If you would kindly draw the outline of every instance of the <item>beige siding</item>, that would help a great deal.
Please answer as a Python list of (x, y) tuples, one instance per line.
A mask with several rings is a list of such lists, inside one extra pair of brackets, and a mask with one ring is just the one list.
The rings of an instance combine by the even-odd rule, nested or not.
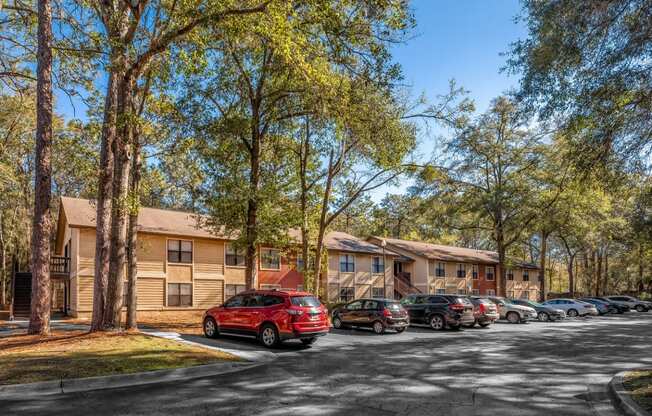
[(156, 278), (138, 278), (137, 283), (137, 299), (138, 309), (159, 309), (164, 307), (165, 303), (165, 280)]
[(78, 301), (78, 278), (76, 277), (71, 277), (70, 282), (70, 308), (73, 312), (77, 310), (78, 308), (78, 304), (77, 299)]
[(168, 264), (167, 277), (168, 282), (192, 282), (192, 266), (188, 265)]
[(139, 233), (138, 236), (137, 264), (138, 270), (138, 277), (165, 277), (165, 269), (167, 253), (166, 244), (166, 238), (160, 235), (146, 234)]
[(212, 280), (196, 279), (194, 282), (194, 294), (193, 305), (194, 307), (207, 308), (222, 304), (224, 300), (224, 282), (221, 280)]
[(195, 242), (194, 251), (194, 270), (195, 278), (222, 278), (224, 273), (224, 243), (206, 240), (199, 240)]
[[(334, 251), (328, 250), (327, 272), (323, 273), (327, 276), (328, 301), (337, 301), (339, 298), (339, 288), (344, 287), (353, 287), (356, 298), (372, 296), (371, 287), (383, 287), (383, 274), (372, 273), (372, 259), (377, 256), (382, 258), (382, 255)], [(394, 261), (393, 256), (386, 256), (385, 261), (385, 274), (387, 293), (388, 297), (393, 297), (393, 273)], [(341, 254), (346, 254), (353, 255), (355, 259), (355, 272), (345, 273), (339, 271)]]
[(355, 298), (360, 298), (371, 297), (372, 293), (371, 292), (371, 285), (367, 284), (356, 284), (355, 289)]
[(93, 276), (94, 274), (95, 239), (95, 230), (84, 228), (79, 230), (79, 243), (78, 247), (79, 259), (79, 267), (78, 274), (88, 276)]
[(226, 266), (224, 270), (224, 276), (225, 284), (245, 284), (245, 269), (237, 267), (230, 267)]
[(78, 311), (92, 311), (93, 295), (93, 286), (94, 282), (92, 277), (79, 277), (78, 298)]

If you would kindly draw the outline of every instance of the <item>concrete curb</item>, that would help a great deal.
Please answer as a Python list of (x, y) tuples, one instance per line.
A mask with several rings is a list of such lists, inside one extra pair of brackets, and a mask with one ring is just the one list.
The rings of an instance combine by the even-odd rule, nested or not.
[(223, 362), (219, 363), (167, 370), (160, 370), (136, 373), (73, 379), (64, 379), (32, 383), (0, 386), (0, 400), (15, 399), (21, 399), (25, 397), (60, 394), (117, 388), (191, 379), (237, 372), (246, 370), (264, 365), (266, 362), (254, 363)]
[(629, 370), (618, 373), (614, 376), (609, 383), (608, 387), (608, 391), (616, 408), (623, 412), (626, 416), (652, 416), (652, 415), (636, 403), (629, 395), (623, 384), (624, 375), (628, 372), (634, 370)]

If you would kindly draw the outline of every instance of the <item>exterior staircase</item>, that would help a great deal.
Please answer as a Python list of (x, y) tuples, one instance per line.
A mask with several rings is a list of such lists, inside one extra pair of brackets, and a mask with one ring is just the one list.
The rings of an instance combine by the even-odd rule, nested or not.
[(15, 275), (14, 286), (13, 309), (13, 317), (29, 317), (31, 305), (31, 283), (32, 277), (30, 272), (17, 272)]
[(416, 287), (411, 284), (410, 279), (410, 274), (405, 272), (395, 274), (394, 279), (394, 284), (395, 298), (400, 299), (411, 294), (419, 294), (423, 292)]

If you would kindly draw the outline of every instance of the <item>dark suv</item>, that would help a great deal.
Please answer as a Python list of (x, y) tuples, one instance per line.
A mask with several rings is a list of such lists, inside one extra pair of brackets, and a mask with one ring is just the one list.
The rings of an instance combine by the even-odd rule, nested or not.
[(384, 333), (386, 329), (392, 329), (400, 333), (404, 331), (409, 324), (408, 314), (398, 301), (386, 299), (358, 299), (341, 306), (334, 310), (332, 314), (332, 322), (334, 328), (339, 329), (350, 326), (365, 327), (371, 327), (375, 333), (380, 334)]
[(427, 324), (433, 329), (438, 330), (442, 330), (448, 327), (454, 329), (458, 329), (463, 325), (468, 325), (475, 322), (474, 310), (474, 306), (468, 298), (464, 296), (450, 295), (433, 295), (413, 294), (402, 299), (401, 303), (409, 313), (410, 322), (414, 324)]
[(305, 292), (266, 290), (251, 290), (237, 295), (229, 299), (221, 306), (212, 308), (205, 312), (203, 320), (204, 335), (212, 339), (222, 333), (256, 336), (266, 347), (274, 347), (284, 340), (289, 339), (299, 339), (306, 345), (313, 344), (318, 336), (326, 335), (329, 331), (328, 314), (326, 309), (314, 295)]

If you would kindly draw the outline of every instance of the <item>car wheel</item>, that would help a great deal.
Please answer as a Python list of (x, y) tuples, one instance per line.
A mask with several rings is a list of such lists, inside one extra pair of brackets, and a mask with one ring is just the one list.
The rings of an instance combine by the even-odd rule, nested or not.
[(516, 312), (511, 311), (507, 313), (506, 317), (509, 322), (515, 324), (520, 322), (522, 320), (521, 319), (518, 313)]
[(537, 316), (539, 321), (544, 322), (549, 321), (550, 319), (550, 317), (548, 313), (544, 312), (540, 312)]
[(304, 345), (308, 346), (313, 344), (316, 342), (317, 338), (316, 337), (313, 337), (309, 338), (302, 338), (301, 341), (303, 344)]
[(572, 317), (577, 317), (579, 315), (577, 310), (573, 309), (569, 309), (567, 313), (567, 316)]
[(646, 310), (644, 306), (642, 305), (636, 305), (635, 309), (636, 309), (637, 312), (645, 312)]
[(342, 321), (339, 316), (335, 316), (332, 320), (333, 327), (336, 329), (342, 329), (343, 327), (344, 326)]
[(444, 319), (441, 315), (434, 315), (430, 317), (429, 322), (430, 327), (435, 330), (442, 330), (445, 328), (445, 324)]
[(491, 324), (488, 322), (484, 322), (486, 323), (482, 323), (478, 324), (481, 326), (479, 327), (485, 328), (489, 326)]
[(270, 348), (276, 347), (280, 341), (278, 332), (276, 328), (271, 324), (265, 324), (260, 328), (259, 338), (261, 342), (265, 347)]
[(210, 317), (208, 317), (204, 320), (203, 327), (204, 335), (208, 338), (216, 338), (219, 334), (218, 328), (214, 318)]
[(382, 334), (385, 332), (385, 328), (384, 324), (380, 321), (375, 321), (373, 324), (373, 331), (377, 334)]
[(395, 330), (397, 333), (401, 333), (405, 331), (406, 329), (406, 327), (399, 327), (395, 328)]

